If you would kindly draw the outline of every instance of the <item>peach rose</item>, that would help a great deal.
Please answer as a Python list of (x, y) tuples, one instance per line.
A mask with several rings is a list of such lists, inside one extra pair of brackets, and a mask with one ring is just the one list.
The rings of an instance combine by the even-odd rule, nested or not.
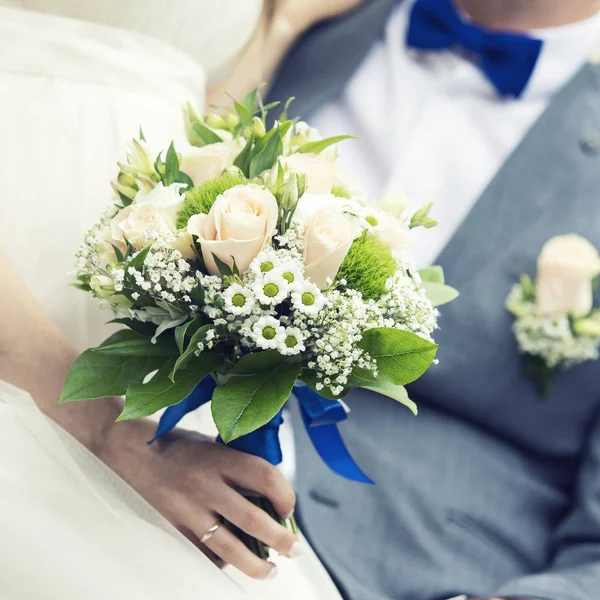
[(306, 225), (304, 241), (305, 245), (305, 275), (322, 290), (330, 287), (357, 234), (357, 230), (347, 218), (330, 205), (318, 211)]
[(235, 160), (241, 151), (241, 148), (237, 142), (231, 141), (222, 142), (206, 145), (200, 148), (196, 147), (192, 148), (180, 158), (180, 170), (185, 173), (192, 179), (194, 186), (200, 185), (206, 181), (220, 176), (228, 168), (232, 166)]
[(193, 215), (188, 221), (187, 232), (198, 237), (207, 271), (212, 275), (218, 275), (219, 271), (215, 262), (213, 254), (232, 268), (234, 260), (241, 274), (245, 272), (254, 258), (270, 241), (276, 231), (278, 216), (277, 200), (269, 190), (254, 184), (234, 186), (218, 197), (208, 214)]
[(578, 234), (553, 237), (543, 248), (538, 261), (538, 277), (536, 283), (536, 293), (538, 309), (544, 314), (553, 315), (569, 314), (575, 317), (583, 317), (589, 314), (593, 307), (593, 299), (592, 280), (600, 274), (600, 256), (597, 250), (592, 244)]

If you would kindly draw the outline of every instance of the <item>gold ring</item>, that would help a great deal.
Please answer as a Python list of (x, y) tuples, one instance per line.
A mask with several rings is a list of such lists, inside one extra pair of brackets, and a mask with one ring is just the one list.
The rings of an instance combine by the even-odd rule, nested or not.
[(220, 527), (223, 523), (223, 522), (222, 518), (218, 518), (220, 519), (201, 537), (200, 542), (204, 544), (205, 543), (211, 538)]

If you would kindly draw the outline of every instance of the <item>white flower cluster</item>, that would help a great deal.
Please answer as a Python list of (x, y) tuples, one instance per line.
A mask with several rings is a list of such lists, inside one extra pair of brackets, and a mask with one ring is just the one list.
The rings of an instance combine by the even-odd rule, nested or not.
[(600, 336), (575, 335), (569, 316), (546, 316), (540, 314), (535, 301), (527, 299), (521, 284), (516, 284), (512, 289), (507, 301), (507, 307), (517, 317), (513, 327), (521, 353), (541, 357), (549, 368), (567, 368), (588, 361), (600, 358)]
[[(128, 275), (129, 288), (132, 293), (132, 298), (136, 301), (143, 292), (153, 298), (163, 300), (170, 303), (180, 303), (185, 305), (191, 310), (195, 309), (190, 294), (197, 284), (196, 278), (190, 274), (191, 268), (190, 263), (183, 259), (181, 252), (173, 248), (172, 244), (157, 233), (152, 236), (152, 244), (140, 270), (128, 265), (120, 279), (119, 284), (114, 286), (117, 292), (122, 291), (122, 286), (128, 285), (124, 280), (124, 275)], [(116, 270), (111, 273), (116, 280)]]
[(97, 223), (87, 232), (83, 243), (76, 254), (75, 276), (91, 276), (97, 273), (98, 269), (103, 268), (110, 262), (114, 262), (115, 258), (114, 251), (107, 241), (108, 237), (107, 233), (108, 231), (110, 222), (119, 211), (117, 206), (111, 205), (105, 212)]
[[(233, 359), (252, 351), (273, 349), (286, 356), (301, 355), (306, 366), (316, 372), (318, 389), (328, 388), (335, 394), (342, 394), (352, 373), (357, 368), (376, 374), (375, 362), (358, 345), (365, 330), (377, 327), (393, 327), (413, 332), (429, 340), (437, 324), (438, 313), (417, 283), (401, 268), (396, 276), (388, 281), (388, 292), (379, 300), (364, 300), (359, 292), (345, 288), (342, 280), (339, 288), (323, 292), (303, 276), (302, 229), (296, 224), (276, 240), (278, 248), (266, 247), (254, 260), (245, 276), (227, 285), (221, 277), (199, 275), (199, 282), (205, 291), (205, 303), (201, 310), (217, 327), (222, 326), (239, 342), (233, 349)], [(198, 348), (198, 353), (208, 347), (204, 341)]]

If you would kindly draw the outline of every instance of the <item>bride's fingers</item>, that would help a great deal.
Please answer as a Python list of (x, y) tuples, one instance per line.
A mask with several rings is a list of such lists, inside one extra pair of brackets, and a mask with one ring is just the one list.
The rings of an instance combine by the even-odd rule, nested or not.
[(219, 498), (218, 509), (220, 514), (243, 531), (255, 538), (260, 540), (284, 556), (293, 557), (299, 556), (302, 550), (297, 536), (274, 520), (271, 516), (235, 491), (230, 488)]
[[(253, 553), (231, 532), (222, 524), (204, 543), (211, 551), (226, 563), (235, 567), (250, 577), (257, 579), (270, 579), (276, 576), (277, 572), (277, 568), (274, 564), (259, 558)], [(204, 534), (200, 534), (201, 539)]]
[(289, 518), (294, 510), (296, 501), (295, 492), (278, 468), (264, 460), (253, 456), (248, 455), (231, 462), (226, 473), (231, 483), (246, 489), (258, 492), (270, 500), (277, 513), (283, 518)]

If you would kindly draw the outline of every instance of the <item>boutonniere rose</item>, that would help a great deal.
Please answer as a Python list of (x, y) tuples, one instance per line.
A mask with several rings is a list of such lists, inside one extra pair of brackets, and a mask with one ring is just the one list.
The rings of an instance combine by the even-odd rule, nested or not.
[(522, 276), (519, 284), (514, 286), (506, 302), (506, 307), (516, 318), (513, 328), (521, 353), (526, 357), (525, 373), (533, 378), (543, 396), (549, 396), (553, 376), (559, 371), (590, 360), (597, 360), (600, 356), (600, 307), (594, 308), (594, 281), (600, 274), (600, 256), (597, 249), (586, 239), (576, 234), (554, 237), (545, 244), (538, 259), (538, 273), (534, 282), (527, 274)]

